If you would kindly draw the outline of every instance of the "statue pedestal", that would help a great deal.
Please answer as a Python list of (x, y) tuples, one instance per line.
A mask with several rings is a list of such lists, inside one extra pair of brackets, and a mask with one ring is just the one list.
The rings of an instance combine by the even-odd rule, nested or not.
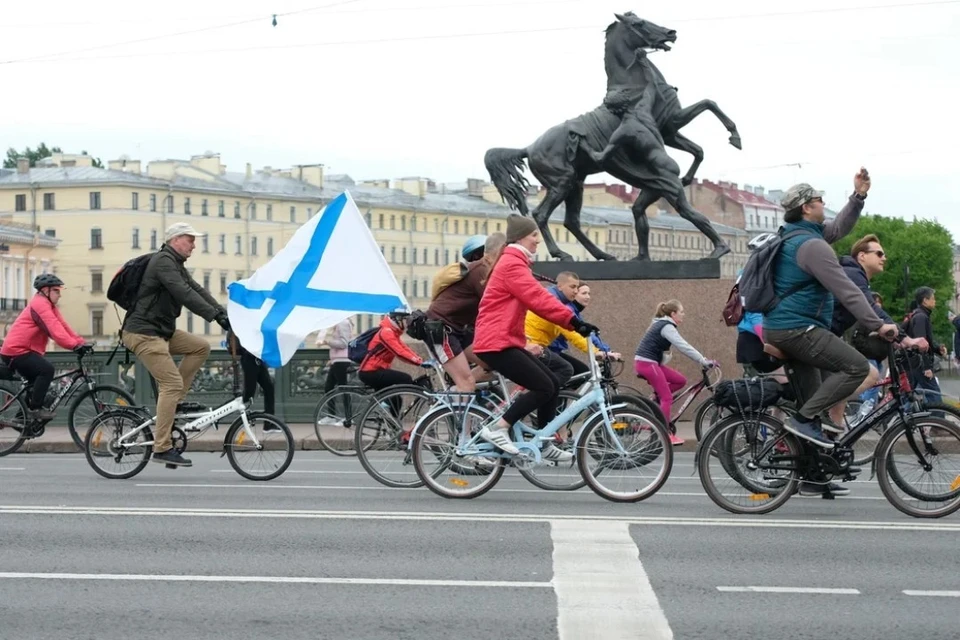
[(577, 274), (582, 281), (587, 282), (615, 280), (694, 280), (719, 279), (721, 272), (719, 259), (703, 259), (699, 260), (675, 261), (631, 261), (537, 262), (533, 263), (533, 271), (537, 274), (553, 278), (562, 271), (571, 271)]

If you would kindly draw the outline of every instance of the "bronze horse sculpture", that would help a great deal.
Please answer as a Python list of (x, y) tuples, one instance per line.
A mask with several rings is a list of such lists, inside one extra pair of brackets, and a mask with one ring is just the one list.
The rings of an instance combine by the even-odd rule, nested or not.
[[(735, 124), (711, 100), (704, 100), (686, 108), (681, 107), (675, 88), (667, 84), (659, 70), (645, 57), (647, 50), (670, 51), (670, 43), (676, 42), (676, 32), (628, 13), (621, 15), (606, 30), (605, 59), (608, 96), (603, 105), (592, 111), (553, 127), (524, 149), (493, 148), (486, 152), (484, 162), (493, 183), (505, 202), (525, 215), (529, 215), (526, 199), (529, 183), (523, 174), (524, 159), (528, 160), (530, 171), (546, 190), (546, 195), (533, 213), (550, 256), (570, 261), (573, 257), (558, 248), (548, 228), (549, 217), (562, 202), (566, 205), (564, 225), (596, 260), (616, 260), (613, 256), (598, 248), (580, 228), (584, 181), (589, 175), (606, 171), (616, 178), (641, 190), (632, 208), (639, 248), (636, 260), (649, 260), (649, 226), (645, 209), (662, 196), (684, 217), (713, 242), (715, 248), (709, 257), (718, 258), (730, 251), (705, 216), (693, 209), (680, 186), (690, 184), (703, 158), (703, 149), (678, 132), (705, 111), (713, 112), (729, 132), (731, 145), (741, 149), (740, 137)], [(639, 101), (646, 88), (651, 71), (656, 84), (651, 112), (657, 123), (664, 145), (693, 154), (694, 160), (683, 179), (664, 174), (664, 170), (637, 162), (628, 149), (620, 148), (599, 164), (596, 159), (620, 124), (623, 111), (612, 107), (609, 96), (627, 94), (631, 102)], [(667, 183), (676, 184), (675, 188), (662, 188)]]

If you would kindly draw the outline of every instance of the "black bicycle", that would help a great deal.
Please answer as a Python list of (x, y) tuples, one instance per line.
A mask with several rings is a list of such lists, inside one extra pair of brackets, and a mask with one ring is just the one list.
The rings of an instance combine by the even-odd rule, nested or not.
[[(77, 447), (82, 450), (87, 430), (95, 417), (107, 409), (116, 406), (137, 406), (134, 397), (123, 388), (112, 385), (98, 384), (88, 372), (84, 364), (84, 357), (93, 350), (83, 349), (77, 355), (77, 367), (54, 378), (50, 388), (56, 391), (48, 409), (55, 412), (60, 406), (76, 396), (69, 406), (67, 421), (68, 430)], [(16, 392), (0, 386), (0, 456), (8, 455), (18, 450), (25, 441), (43, 436), (48, 421), (29, 421), (26, 399), (32, 391), (32, 386), (7, 366), (0, 365), (0, 380), (21, 383)], [(109, 365), (117, 352), (115, 348), (106, 364)]]
[[(765, 406), (742, 409), (723, 419), (706, 435), (697, 452), (697, 465), (701, 482), (709, 497), (720, 507), (737, 514), (766, 514), (782, 506), (797, 490), (800, 482), (829, 486), (833, 480), (848, 481), (854, 479), (859, 471), (854, 464), (854, 445), (861, 437), (886, 424), (877, 446), (872, 472), (876, 474), (882, 493), (895, 508), (913, 517), (940, 518), (960, 510), (960, 413), (948, 406), (923, 404), (911, 389), (907, 375), (913, 354), (906, 350), (896, 350), (892, 342), (888, 347), (892, 398), (840, 437), (832, 450), (826, 451), (785, 430), (782, 422), (764, 412)], [(787, 375), (794, 390), (798, 391), (791, 362), (785, 360)], [(826, 489), (822, 497), (830, 499), (834, 496)]]

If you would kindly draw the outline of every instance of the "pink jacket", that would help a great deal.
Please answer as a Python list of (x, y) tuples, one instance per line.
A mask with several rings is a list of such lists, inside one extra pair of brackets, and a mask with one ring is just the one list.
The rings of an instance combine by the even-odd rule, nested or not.
[(55, 306), (43, 295), (37, 292), (27, 306), (17, 317), (0, 347), (0, 355), (14, 357), (33, 352), (43, 356), (47, 349), (48, 342), (51, 338), (60, 346), (66, 349), (73, 349), (84, 344), (84, 339), (71, 329)]

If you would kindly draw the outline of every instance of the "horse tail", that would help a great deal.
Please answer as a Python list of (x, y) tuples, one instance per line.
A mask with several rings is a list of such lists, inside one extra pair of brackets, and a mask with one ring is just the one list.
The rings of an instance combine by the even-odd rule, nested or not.
[(526, 196), (529, 183), (522, 172), (525, 167), (524, 159), (528, 157), (528, 151), (524, 149), (492, 148), (485, 153), (484, 163), (493, 183), (504, 202), (512, 209), (518, 209), (522, 215), (529, 215), (526, 200)]

